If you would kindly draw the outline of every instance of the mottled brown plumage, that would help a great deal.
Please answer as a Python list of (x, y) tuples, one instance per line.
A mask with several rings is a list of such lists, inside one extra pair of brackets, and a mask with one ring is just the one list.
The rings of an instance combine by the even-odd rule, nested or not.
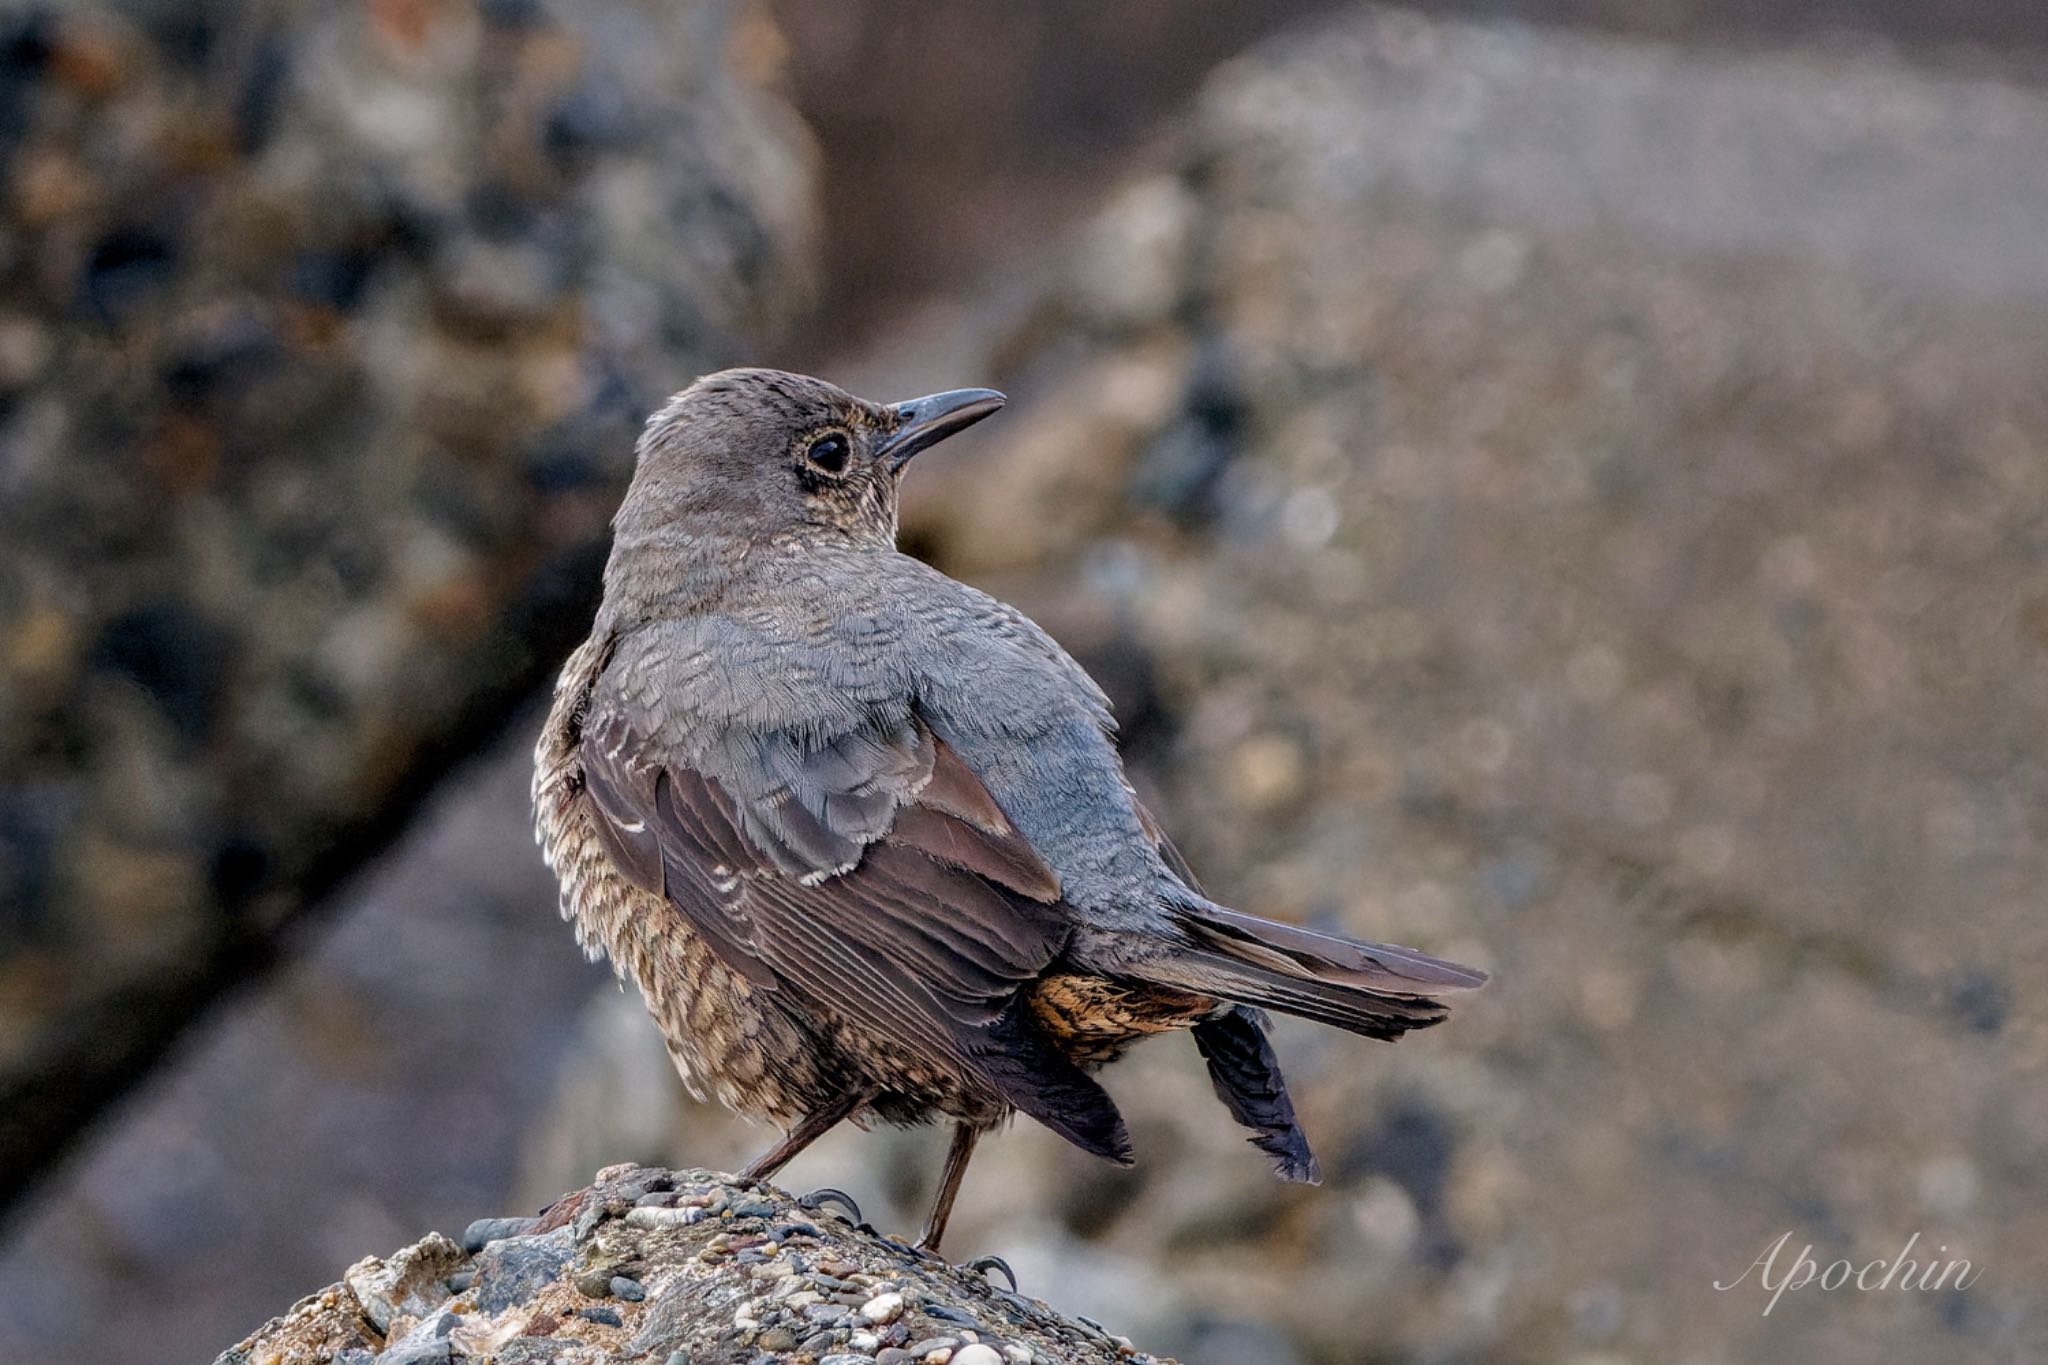
[(767, 1176), (823, 1131), (848, 1116), (911, 1124), (946, 1116), (957, 1130), (924, 1244), (936, 1245), (977, 1135), (1020, 1109), (1092, 1153), (1130, 1160), (1122, 1118), (1089, 1073), (1152, 1033), (1192, 1030), (1222, 1101), (1288, 1179), (1318, 1178), (1254, 1006), (1268, 1006), (1385, 1039), (1444, 1017), (1434, 993), (1478, 984), (1481, 975), (1416, 953), (1275, 924), (1206, 901), (1181, 858), (1133, 796), (1114, 754), (1106, 701), (1076, 664), (1024, 617), (894, 551), (897, 479), (911, 454), (1000, 407), (1000, 395), (972, 389), (884, 407), (812, 379), (768, 371), (732, 371), (700, 381), (651, 419), (616, 527), (604, 602), (590, 638), (567, 662), (535, 756), (537, 832), (582, 945), (639, 984), (682, 1077), (696, 1093), (783, 1126), (790, 1136), (748, 1169)]

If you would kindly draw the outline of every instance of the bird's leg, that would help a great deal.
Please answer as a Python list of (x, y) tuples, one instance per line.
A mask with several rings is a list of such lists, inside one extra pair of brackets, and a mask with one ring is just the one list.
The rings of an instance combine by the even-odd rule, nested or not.
[(743, 1182), (769, 1179), (826, 1132), (861, 1108), (872, 1096), (867, 1092), (855, 1090), (806, 1116), (782, 1141), (747, 1165), (738, 1176)]
[(966, 1122), (955, 1123), (953, 1135), (934, 1205), (916, 1245), (919, 1250), (936, 1253), (941, 1240), (980, 1131)]

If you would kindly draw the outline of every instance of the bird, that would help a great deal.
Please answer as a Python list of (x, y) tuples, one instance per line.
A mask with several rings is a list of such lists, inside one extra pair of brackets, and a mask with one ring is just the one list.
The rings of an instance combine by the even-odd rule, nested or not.
[(897, 549), (899, 488), (913, 457), (1003, 408), (1002, 393), (975, 387), (878, 404), (811, 376), (747, 367), (702, 376), (647, 420), (619, 509), (592, 631), (564, 664), (536, 749), (533, 795), (537, 836), (581, 946), (637, 985), (686, 1086), (785, 1135), (739, 1174), (763, 1182), (839, 1122), (952, 1125), (945, 1166), (916, 1247), (936, 1254), (977, 1139), (1021, 1112), (1088, 1153), (1130, 1166), (1131, 1137), (1096, 1072), (1150, 1034), (1190, 1032), (1221, 1104), (1285, 1181), (1321, 1181), (1267, 1034), (1269, 1010), (1387, 1041), (1447, 1017), (1443, 995), (1483, 984), (1485, 973), (1420, 953), (1257, 917), (1211, 901), (1124, 773), (1106, 694), (1048, 634), (1017, 610)]

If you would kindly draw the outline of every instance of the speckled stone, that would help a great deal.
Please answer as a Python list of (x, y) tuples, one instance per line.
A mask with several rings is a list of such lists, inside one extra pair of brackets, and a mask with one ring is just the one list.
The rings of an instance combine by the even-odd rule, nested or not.
[(61, 1106), (194, 1012), (213, 953), (263, 942), (300, 904), (303, 877), (343, 869), (398, 800), (552, 671), (588, 613), (606, 530), (644, 414), (697, 373), (751, 351), (801, 304), (813, 254), (805, 135), (751, 68), (723, 65), (767, 21), (750, 7), (648, 0), (364, 6), (290, 1), (159, 22), (128, 6), (20, 7), (0, 20), (10, 190), (0, 214), (0, 1035), (0, 1099), (46, 1046), (40, 1103), (0, 1105), (0, 1169), (21, 1173), (74, 1115)]
[[(450, 1295), (446, 1276), (471, 1262), (455, 1243), (436, 1235), (385, 1260), (367, 1259), (351, 1269), (348, 1280), (303, 1301), (218, 1357), (217, 1365), (250, 1365), (276, 1359), (326, 1359), (341, 1349), (380, 1351), (379, 1364), (487, 1355), (506, 1360), (544, 1359), (534, 1341), (575, 1339), (580, 1365), (654, 1359), (676, 1365), (697, 1359), (785, 1355), (804, 1345), (815, 1356), (830, 1350), (831, 1336), (806, 1340), (785, 1323), (786, 1299), (806, 1290), (775, 1291), (818, 1273), (796, 1265), (754, 1266), (703, 1254), (721, 1234), (714, 1224), (640, 1226), (617, 1220), (576, 1233), (571, 1225), (534, 1236), (491, 1241), (474, 1259), (504, 1261), (509, 1250), (541, 1244), (563, 1253), (551, 1278), (528, 1273), (516, 1282), (502, 1274), (479, 1273), (475, 1288)], [(1003, 1336), (1048, 1358), (1088, 1365), (1159, 1360), (1106, 1344), (1074, 1347), (1075, 1325), (1042, 1303), (995, 1293), (982, 1277), (912, 1253), (904, 1246), (837, 1221), (817, 1233), (820, 1251), (850, 1274), (885, 1276), (929, 1312), (936, 1307), (999, 1325)], [(574, 1266), (595, 1257), (622, 1257), (645, 1268), (646, 1295), (590, 1304), (577, 1285)], [(609, 1168), (600, 1183), (569, 1197), (565, 1208), (625, 1206), (640, 1168)], [(732, 1192), (720, 1176), (697, 1170), (661, 1171), (661, 1176), (688, 1193)], [(773, 1189), (754, 1189), (743, 1197), (766, 1208), (765, 1217), (788, 1218), (800, 1211), (792, 1199)], [(957, 1335), (919, 1343), (922, 1354), (965, 1344)], [(885, 1348), (877, 1359), (908, 1359)], [(528, 1343), (514, 1354), (509, 1343)]]

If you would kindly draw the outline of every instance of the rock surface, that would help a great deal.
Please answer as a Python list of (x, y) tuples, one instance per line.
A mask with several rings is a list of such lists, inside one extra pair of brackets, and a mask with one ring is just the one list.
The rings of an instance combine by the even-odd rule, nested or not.
[(598, 555), (642, 417), (682, 380), (755, 347), (802, 303), (813, 254), (807, 136), (763, 82), (773, 41), (752, 6), (658, 1), (337, 5), (71, 5), (0, 20), (0, 143), (10, 187), (0, 218), (0, 971), (0, 1199), (294, 910), (400, 819), (432, 770), (520, 703), (587, 620)]
[[(1303, 1027), (1279, 1040), (1330, 1181), (1313, 1192), (1268, 1185), (1174, 1046), (1146, 1048), (1109, 1078), (1138, 1139), (1134, 1172), (1092, 1172), (1033, 1135), (987, 1145), (963, 1198), (957, 1235), (1005, 1250), (1049, 1207), (1070, 1235), (1150, 1270), (1190, 1333), (1145, 1332), (1189, 1360), (1233, 1358), (1200, 1333), (1203, 1317), (1279, 1329), (1282, 1359), (1356, 1360), (1362, 1323), (1382, 1359), (1654, 1360), (2032, 1358), (2048, 1347), (2048, 1100), (2048, 924), (2037, 911), (2048, 876), (2048, 435), (2048, 101), (2037, 91), (1870, 58), (1728, 55), (1366, 10), (1229, 65), (1210, 82), (1171, 159), (1128, 184), (1077, 244), (1067, 273), (1006, 322), (943, 336), (924, 359), (1014, 396), (971, 453), (920, 469), (907, 534), (939, 563), (1029, 608), (1113, 688), (1153, 806), (1216, 897), (1252, 910), (1415, 944), (1497, 973), (1447, 1026), (1383, 1051)], [(1792, 1294), (1768, 1319), (1756, 1281), (1719, 1293), (1784, 1234), (1825, 1264), (1945, 1247), (1984, 1271), (1966, 1293)]]
[(710, 1172), (617, 1166), (600, 1171), (593, 1186), (562, 1198), (537, 1220), (484, 1220), (470, 1227), (461, 1245), (436, 1232), (388, 1257), (361, 1260), (336, 1284), (309, 1296), (218, 1357), (216, 1365), (406, 1365), (465, 1360), (593, 1365), (630, 1360), (698, 1364), (802, 1359), (837, 1365), (874, 1361), (886, 1365), (1057, 1365), (1160, 1361), (1087, 1321), (1065, 1317), (1040, 1302), (997, 1287), (982, 1275), (912, 1251), (905, 1245), (800, 1205), (773, 1187), (746, 1188)]

